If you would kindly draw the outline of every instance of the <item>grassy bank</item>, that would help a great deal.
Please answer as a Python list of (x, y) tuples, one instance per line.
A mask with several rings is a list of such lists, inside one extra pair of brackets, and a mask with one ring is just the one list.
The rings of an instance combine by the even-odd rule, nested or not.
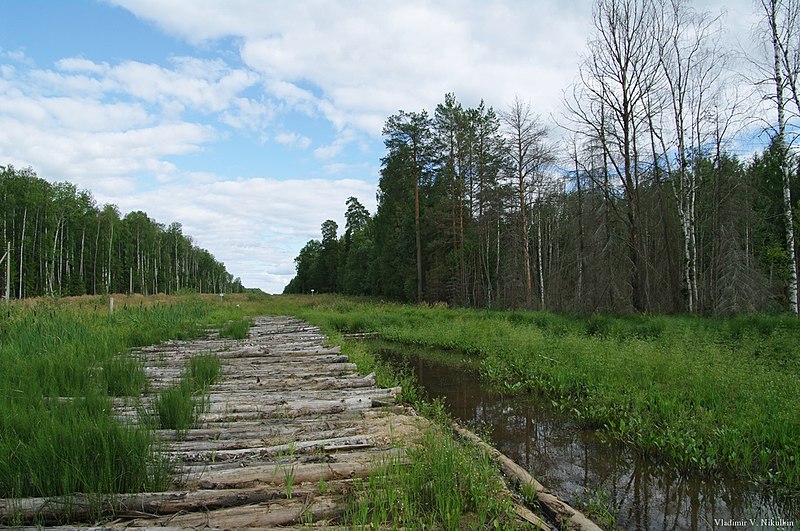
[(771, 485), (794, 490), (800, 488), (800, 356), (800, 319), (777, 316), (744, 316), (732, 318), (641, 316), (594, 316), (582, 318), (539, 313), (457, 310), (384, 304), (332, 296), (274, 299), (272, 312), (299, 314), (328, 330), (350, 333), (371, 333), (386, 339), (469, 353), (480, 367), (484, 378), (511, 393), (532, 393), (555, 403), (576, 418), (660, 460), (668, 461), (687, 471), (729, 470)]
[(472, 443), (454, 438), (451, 429), (451, 420), (441, 402), (427, 400), (416, 386), (413, 377), (398, 373), (380, 361), (359, 342), (346, 340), (333, 331), (331, 341), (342, 345), (342, 350), (357, 366), (360, 374), (375, 373), (379, 385), (383, 387), (402, 386), (399, 402), (409, 405), (433, 422), (422, 441), (402, 441), (409, 448), (405, 461), (393, 460), (378, 464), (368, 479), (355, 481), (353, 490), (346, 494), (346, 507), (342, 524), (358, 529), (368, 529), (390, 526), (412, 529), (508, 529), (527, 528), (518, 522), (509, 496), (503, 485), (498, 468), (489, 455)]

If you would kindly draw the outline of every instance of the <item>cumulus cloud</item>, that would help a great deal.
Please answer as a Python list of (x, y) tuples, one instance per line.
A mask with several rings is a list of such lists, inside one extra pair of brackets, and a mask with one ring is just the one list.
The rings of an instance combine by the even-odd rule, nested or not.
[[(242, 38), (241, 59), (251, 68), (264, 76), (276, 96), (294, 102), (311, 102), (316, 110), (341, 128), (354, 127), (372, 135), (379, 134), (383, 118), (401, 108), (414, 109), (429, 107), (450, 90), (473, 103), (484, 97), (490, 105), (503, 106), (517, 94), (536, 100), (544, 113), (558, 106), (561, 91), (571, 79), (578, 54), (588, 32), (591, 1), (581, 0), (567, 10), (559, 0), (520, 3), (406, 2), (302, 2), (288, 3), (192, 1), (190, 10), (183, 1), (115, 0), (117, 4), (173, 33), (195, 43), (226, 36)], [(318, 92), (308, 90), (301, 84), (310, 83)], [(533, 64), (544, 65), (532, 73)]]
[[(223, 135), (213, 118), (233, 128), (260, 131), (272, 118), (274, 111), (270, 104), (243, 96), (243, 92), (257, 84), (259, 76), (250, 70), (231, 68), (219, 59), (172, 58), (168, 67), (126, 60), (116, 64), (97, 62), (81, 57), (68, 57), (56, 61), (54, 69), (33, 68), (25, 70), (4, 68), (0, 81), (0, 154), (5, 162), (23, 166), (32, 165), (43, 175), (56, 179), (69, 179), (84, 187), (102, 190), (112, 185), (128, 192), (134, 190), (137, 176), (145, 171), (158, 181), (165, 182), (192, 175), (175, 167), (167, 158), (197, 153)], [(188, 115), (189, 111), (210, 117), (202, 122)]]

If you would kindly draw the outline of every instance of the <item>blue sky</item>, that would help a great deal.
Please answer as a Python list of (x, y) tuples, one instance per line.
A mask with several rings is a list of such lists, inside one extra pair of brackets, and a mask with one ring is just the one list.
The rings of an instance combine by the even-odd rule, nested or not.
[[(503, 110), (517, 95), (547, 119), (561, 113), (561, 95), (573, 80), (590, 31), (592, 3), (588, 0), (390, 2), (381, 0), (315, 0), (293, 1), (247, 0), (3, 0), (0, 9), (0, 163), (32, 168), (43, 178), (53, 181), (67, 180), (91, 191), (99, 203), (115, 203), (123, 213), (141, 209), (161, 223), (179, 222), (200, 246), (207, 248), (248, 286), (279, 293), (294, 274), (293, 258), (308, 239), (319, 238), (319, 226), (327, 219), (335, 219), (342, 229), (346, 198), (354, 195), (373, 213), (383, 145), (380, 131), (385, 118), (398, 110), (432, 109), (450, 91), (469, 107), (483, 99), (491, 106)], [(714, 13), (726, 12), (727, 40), (752, 33), (754, 5), (749, 1), (698, 0), (695, 4)]]

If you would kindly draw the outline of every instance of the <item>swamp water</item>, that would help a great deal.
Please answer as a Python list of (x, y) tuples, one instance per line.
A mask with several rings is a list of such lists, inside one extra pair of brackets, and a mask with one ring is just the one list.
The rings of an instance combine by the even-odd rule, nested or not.
[(538, 402), (530, 398), (503, 396), (482, 383), (476, 370), (459, 368), (432, 361), (432, 356), (423, 356), (419, 348), (378, 341), (368, 341), (369, 349), (394, 367), (404, 367), (412, 371), (430, 399), (441, 397), (454, 418), (478, 431), (487, 430), (494, 446), (533, 474), (540, 483), (573, 506), (596, 515), (608, 511), (606, 519), (595, 517), (596, 522), (604, 528), (612, 521), (615, 528), (649, 530), (754, 529), (800, 529), (800, 500), (797, 496), (783, 497), (768, 492), (744, 480), (728, 477), (704, 477), (682, 475), (672, 467), (656, 464), (617, 444), (604, 441), (597, 432), (583, 428), (547, 403)]

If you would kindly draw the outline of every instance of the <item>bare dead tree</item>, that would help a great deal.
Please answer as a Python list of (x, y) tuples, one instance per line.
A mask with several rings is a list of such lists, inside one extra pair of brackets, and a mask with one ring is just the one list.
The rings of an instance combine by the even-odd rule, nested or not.
[[(520, 243), (522, 248), (525, 286), (525, 299), (527, 307), (533, 303), (533, 280), (529, 236), (529, 196), (541, 181), (543, 168), (553, 160), (553, 149), (546, 144), (547, 130), (542, 124), (540, 118), (531, 109), (530, 103), (523, 102), (517, 97), (507, 110), (500, 115), (505, 128), (512, 178), (515, 186), (519, 210)], [(540, 304), (544, 304), (540, 297)]]
[(597, 0), (594, 10), (594, 37), (589, 43), (589, 51), (580, 69), (578, 87), (573, 93), (576, 97), (566, 104), (573, 122), (589, 130), (591, 135), (599, 140), (612, 178), (620, 183), (625, 210), (624, 217), (627, 228), (627, 246), (630, 269), (629, 281), (632, 307), (639, 312), (646, 308), (645, 266), (641, 238), (639, 203), (638, 197), (641, 180), (640, 147), (636, 140), (648, 131), (648, 100), (661, 81), (661, 72), (658, 56), (658, 13), (652, 0)]

